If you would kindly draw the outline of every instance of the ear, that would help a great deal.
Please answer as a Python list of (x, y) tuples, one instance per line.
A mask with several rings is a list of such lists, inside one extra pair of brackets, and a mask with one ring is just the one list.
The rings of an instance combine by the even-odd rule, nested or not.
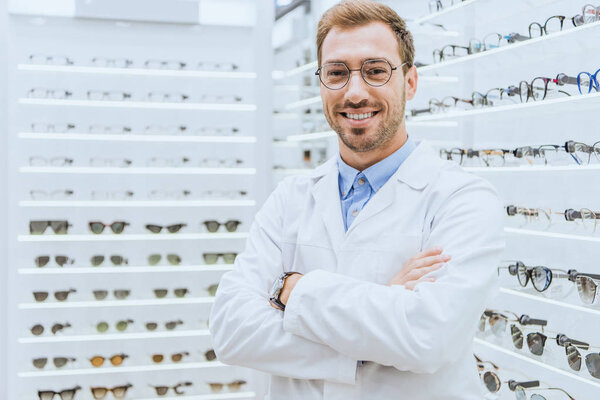
[(405, 95), (407, 100), (412, 100), (416, 94), (418, 78), (417, 70), (414, 65), (405, 73)]

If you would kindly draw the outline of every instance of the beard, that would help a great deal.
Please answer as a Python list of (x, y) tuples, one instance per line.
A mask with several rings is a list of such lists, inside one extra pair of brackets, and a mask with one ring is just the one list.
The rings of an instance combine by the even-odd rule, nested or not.
[[(327, 113), (324, 114), (330, 126), (337, 134), (344, 145), (355, 152), (367, 152), (383, 146), (393, 138), (403, 121), (405, 110), (406, 97), (403, 90), (400, 101), (394, 105), (387, 120), (381, 120), (378, 125), (374, 128), (375, 134), (369, 137), (366, 128), (350, 128), (345, 130), (340, 125), (336, 123), (333, 117)], [(355, 108), (368, 107), (368, 102), (362, 102), (354, 106)], [(353, 104), (345, 104), (345, 108), (353, 108)]]

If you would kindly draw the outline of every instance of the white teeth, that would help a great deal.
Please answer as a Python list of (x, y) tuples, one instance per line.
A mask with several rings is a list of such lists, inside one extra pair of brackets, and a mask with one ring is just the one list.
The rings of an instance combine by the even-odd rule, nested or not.
[(372, 113), (353, 114), (346, 114), (348, 118), (356, 120), (361, 120), (372, 117), (374, 114), (374, 112), (370, 112)]

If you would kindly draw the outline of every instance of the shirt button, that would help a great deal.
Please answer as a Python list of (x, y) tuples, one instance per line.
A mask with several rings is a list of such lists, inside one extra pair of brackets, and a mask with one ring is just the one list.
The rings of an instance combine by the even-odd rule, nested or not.
[(345, 191), (342, 193), (344, 197), (345, 195), (346, 197), (347, 192)]
[(358, 213), (358, 210), (353, 210), (352, 212), (352, 216), (356, 217)]
[(357, 182), (358, 182), (359, 185), (363, 185), (365, 182), (365, 181), (363, 178), (359, 178)]

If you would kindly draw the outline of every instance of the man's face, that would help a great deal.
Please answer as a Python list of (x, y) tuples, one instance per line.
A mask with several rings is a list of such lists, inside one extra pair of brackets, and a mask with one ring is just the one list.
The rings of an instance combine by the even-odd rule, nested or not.
[[(394, 67), (400, 67), (392, 72), (391, 79), (384, 86), (372, 87), (364, 81), (359, 71), (352, 71), (349, 82), (340, 90), (331, 90), (321, 84), (320, 89), (324, 113), (329, 124), (338, 135), (343, 145), (355, 152), (367, 152), (385, 145), (398, 132), (404, 117), (406, 98), (404, 76), (401, 66), (403, 62), (400, 58), (396, 36), (388, 26), (380, 22), (375, 22), (360, 27), (345, 29), (334, 27), (325, 38), (321, 50), (321, 64), (336, 62), (343, 62), (352, 70), (361, 68), (363, 61), (371, 59), (385, 59)], [(367, 118), (358, 120), (351, 118), (351, 115), (366, 114)]]

